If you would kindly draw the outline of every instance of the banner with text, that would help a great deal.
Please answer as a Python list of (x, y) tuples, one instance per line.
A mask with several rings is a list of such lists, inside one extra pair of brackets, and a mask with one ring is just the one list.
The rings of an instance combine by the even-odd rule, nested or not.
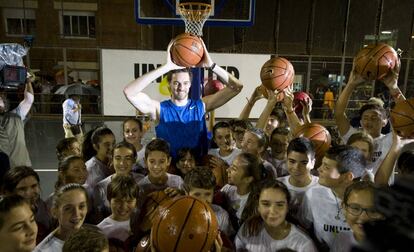
[[(103, 95), (103, 111), (105, 116), (134, 116), (136, 113), (132, 105), (128, 103), (123, 93), (123, 89), (128, 83), (149, 71), (153, 70), (166, 62), (166, 51), (124, 50), (101, 49), (101, 67)], [(243, 90), (237, 96), (221, 107), (216, 110), (215, 116), (221, 118), (237, 118), (249, 98), (254, 90), (260, 83), (260, 68), (270, 57), (270, 55), (240, 54), (216, 53), (210, 53), (211, 57), (216, 64), (221, 66), (229, 72), (240, 79), (244, 86)], [(143, 91), (153, 99), (161, 101), (169, 98), (168, 84), (165, 78), (160, 77), (146, 88)], [(266, 103), (265, 98), (258, 101), (252, 110), (249, 118), (258, 118)], [(208, 71), (205, 69), (205, 78), (207, 78)]]

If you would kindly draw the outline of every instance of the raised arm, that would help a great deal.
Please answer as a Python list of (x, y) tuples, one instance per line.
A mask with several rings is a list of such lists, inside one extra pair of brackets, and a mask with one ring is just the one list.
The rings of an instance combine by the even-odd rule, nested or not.
[(305, 124), (310, 124), (311, 122), (310, 114), (312, 110), (313, 103), (312, 99), (310, 99), (306, 102), (302, 101), (299, 101), (303, 108), (302, 111), (303, 120)]
[(211, 111), (223, 105), (235, 96), (242, 90), (243, 86), (241, 82), (236, 78), (221, 67), (215, 63), (213, 61), (210, 56), (204, 43), (202, 42), (204, 50), (203, 60), (196, 66), (201, 67), (210, 68), (219, 78), (226, 86), (225, 88), (214, 94), (209, 96), (204, 97), (203, 100), (207, 112)]
[(387, 86), (390, 92), (390, 95), (393, 97), (394, 101), (405, 100), (405, 98), (398, 86), (398, 80), (401, 62), (400, 64), (400, 60), (398, 60), (398, 61), (394, 68), (389, 72), (387, 76), (382, 79), (383, 83)]
[(17, 114), (18, 113), (22, 120), (26, 117), (31, 108), (32, 105), (34, 101), (34, 94), (32, 85), (31, 80), (32, 82), (31, 78), (27, 78), (24, 93), (24, 98), (20, 103), (16, 109)]
[(259, 86), (255, 88), (250, 98), (251, 99), (248, 99), (246, 104), (239, 116), (239, 119), (242, 120), (247, 120), (249, 117), (252, 109), (254, 105), (259, 99), (264, 98), (261, 91), (262, 87), (260, 84)]
[(375, 184), (382, 185), (388, 185), (389, 179), (391, 177), (393, 170), (394, 172), (394, 167), (398, 157), (399, 152), (403, 146), (402, 140), (401, 139), (396, 133), (392, 127), (393, 141), (393, 142), (388, 152), (388, 153), (382, 162), (376, 173), (374, 178)]
[(266, 89), (266, 91), (268, 95), (268, 101), (264, 109), (260, 115), (258, 120), (256, 124), (256, 128), (262, 129), (264, 130), (265, 128), (270, 115), (273, 110), (275, 106), (278, 101), (278, 99), (277, 97), (279, 93), (277, 90), (273, 91)]
[(346, 115), (346, 109), (348, 105), (349, 100), (352, 94), (352, 93), (357, 86), (365, 81), (362, 77), (353, 70), (352, 70), (350, 75), (348, 84), (347, 84), (338, 98), (335, 108), (335, 121), (337, 125), (339, 132), (341, 136), (345, 135), (347, 133), (351, 126), (349, 121)]
[(135, 80), (131, 82), (125, 87), (123, 91), (128, 101), (137, 109), (144, 114), (148, 114), (154, 119), (158, 119), (160, 107), (159, 101), (154, 100), (150, 98), (147, 94), (142, 91), (155, 80), (159, 77), (169, 72), (169, 71), (184, 68), (179, 66), (178, 66), (172, 62), (170, 54), (170, 48), (172, 45), (173, 41), (171, 41), (167, 49), (167, 63), (154, 70), (147, 73), (141, 76)]
[(285, 112), (287, 118), (288, 124), (291, 129), (291, 131), (294, 135), (295, 132), (302, 124), (295, 112), (293, 108), (293, 101), (294, 97), (291, 86), (290, 88), (285, 89), (284, 93), (285, 95), (283, 102), (283, 108)]

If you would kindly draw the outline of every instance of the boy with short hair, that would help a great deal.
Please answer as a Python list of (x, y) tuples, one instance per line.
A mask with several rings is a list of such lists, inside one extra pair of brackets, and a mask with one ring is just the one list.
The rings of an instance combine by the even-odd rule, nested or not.
[(289, 175), (286, 162), (287, 156), (287, 149), (291, 136), (289, 128), (279, 127), (274, 129), (270, 135), (269, 148), (264, 153), (263, 158), (267, 161), (271, 163), (276, 169), (278, 177), (281, 177)]
[(341, 205), (344, 192), (346, 188), (363, 175), (366, 163), (366, 161), (361, 151), (350, 146), (340, 145), (331, 148), (326, 152), (321, 165), (318, 169), (319, 173), (319, 184), (307, 190), (304, 196), (299, 214), (302, 224), (316, 235), (320, 251), (326, 251), (332, 246), (335, 236), (341, 232), (351, 232), (349, 227), (341, 210)]
[(215, 213), (217, 218), (220, 230), (229, 237), (234, 234), (234, 230), (229, 220), (229, 216), (227, 212), (222, 208), (218, 205), (212, 204), (214, 194), (214, 190), (216, 185), (216, 181), (215, 177), (210, 169), (203, 167), (196, 167), (188, 173), (185, 177), (183, 187), (187, 195), (192, 196), (201, 200), (205, 202), (211, 206)]
[[(392, 134), (390, 133), (385, 135), (381, 134), (381, 130), (387, 123), (387, 114), (385, 110), (381, 105), (369, 103), (361, 107), (359, 111), (361, 119), (360, 123), (363, 131), (367, 132), (374, 140), (374, 155), (372, 159), (372, 165), (373, 173), (375, 174), (386, 155), (392, 144)], [(335, 121), (338, 127), (338, 130), (344, 142), (348, 141), (349, 137), (358, 131), (358, 129), (351, 127), (350, 122), (346, 115), (346, 108), (353, 92), (359, 85), (360, 85), (367, 81), (353, 69), (348, 82), (338, 99), (335, 108)], [(400, 63), (399, 63), (390, 71), (388, 75), (381, 80), (386, 85), (395, 101), (401, 100), (405, 99), (398, 87), (398, 74), (400, 67)]]
[(99, 229), (94, 226), (90, 225), (83, 227), (79, 230), (71, 235), (69, 237), (65, 242), (62, 249), (62, 252), (70, 252), (74, 251), (83, 252), (105, 252), (109, 251), (109, 247), (108, 240), (103, 233)]
[(131, 234), (130, 227), (130, 218), (132, 214), (136, 209), (138, 196), (139, 196), (139, 189), (135, 181), (132, 177), (123, 175), (115, 176), (107, 187), (107, 198), (110, 204), (112, 214), (97, 225), (108, 238), (114, 238), (123, 242), (127, 240)]
[(165, 193), (172, 197), (180, 193), (179, 189), (182, 187), (183, 181), (181, 177), (176, 175), (171, 174), (167, 172), (171, 163), (171, 160), (169, 143), (162, 139), (156, 138), (147, 144), (145, 152), (145, 162), (148, 169), (148, 175), (143, 178), (138, 184), (140, 191), (140, 195), (144, 197), (150, 193), (156, 191), (164, 190)]
[(291, 201), (289, 205), (289, 210), (291, 214), (295, 217), (297, 217), (298, 211), (302, 202), (305, 192), (314, 186), (318, 184), (318, 177), (312, 175), (310, 171), (314, 168), (315, 162), (315, 153), (313, 145), (311, 141), (306, 138), (300, 137), (292, 140), (289, 144), (287, 150), (287, 167), (289, 175), (287, 176), (278, 178), (278, 180), (285, 184), (289, 191), (291, 195)]

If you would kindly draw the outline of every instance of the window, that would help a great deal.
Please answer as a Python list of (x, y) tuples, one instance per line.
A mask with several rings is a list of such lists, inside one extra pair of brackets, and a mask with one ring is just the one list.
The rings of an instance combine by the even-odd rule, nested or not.
[(3, 9), (3, 16), (5, 20), (5, 28), (7, 36), (23, 36), (29, 34), (34, 36), (36, 28), (35, 9)]
[(92, 12), (68, 11), (60, 11), (61, 21), (61, 32), (62, 36), (67, 37), (95, 38), (95, 14)]

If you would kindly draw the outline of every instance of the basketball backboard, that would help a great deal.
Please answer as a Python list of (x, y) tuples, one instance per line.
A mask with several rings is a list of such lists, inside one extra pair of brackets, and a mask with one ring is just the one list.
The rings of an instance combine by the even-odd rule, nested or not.
[(136, 22), (140, 24), (171, 25), (184, 25), (179, 13), (178, 6), (180, 3), (187, 2), (198, 2), (210, 4), (212, 9), (210, 15), (205, 24), (205, 26), (252, 26), (254, 22), (255, 6), (255, 0), (135, 0), (135, 12)]

